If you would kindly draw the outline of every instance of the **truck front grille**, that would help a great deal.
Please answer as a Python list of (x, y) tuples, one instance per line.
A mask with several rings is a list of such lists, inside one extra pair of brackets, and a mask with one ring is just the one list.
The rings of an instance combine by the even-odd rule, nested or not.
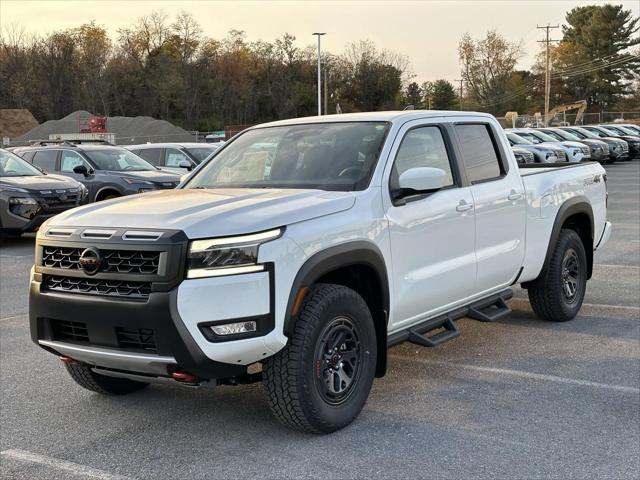
[[(104, 260), (104, 265), (100, 271), (103, 272), (151, 275), (157, 274), (159, 265), (160, 252), (150, 251), (120, 250), (101, 250), (101, 254)], [(80, 257), (84, 249), (52, 246), (43, 246), (42, 265), (51, 268), (58, 268), (68, 270), (81, 270), (79, 262)]]
[(54, 340), (69, 341), (80, 343), (89, 343), (89, 338), (86, 323), (58, 320), (51, 320), (51, 324)]
[(147, 299), (151, 291), (151, 282), (124, 281), (90, 278), (70, 277), (54, 275), (45, 275), (43, 279), (43, 288), (50, 291), (55, 291), (73, 293), (78, 293), (135, 299)]

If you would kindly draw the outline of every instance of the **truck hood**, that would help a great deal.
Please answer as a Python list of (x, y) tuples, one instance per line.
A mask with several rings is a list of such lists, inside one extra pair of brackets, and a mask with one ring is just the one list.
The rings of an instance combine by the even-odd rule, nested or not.
[(120, 227), (136, 229), (171, 229), (182, 230), (190, 238), (202, 238), (250, 233), (278, 227), (346, 210), (352, 207), (356, 198), (352, 192), (331, 192), (316, 190), (283, 189), (179, 189), (157, 191), (108, 200), (73, 209), (58, 215), (51, 224), (57, 226), (90, 227)]
[(22, 176), (4, 176), (0, 178), (0, 189), (4, 186), (18, 188), (30, 191), (37, 191), (55, 189), (65, 189), (78, 188), (79, 184), (74, 180), (64, 176), (48, 174), (46, 175)]

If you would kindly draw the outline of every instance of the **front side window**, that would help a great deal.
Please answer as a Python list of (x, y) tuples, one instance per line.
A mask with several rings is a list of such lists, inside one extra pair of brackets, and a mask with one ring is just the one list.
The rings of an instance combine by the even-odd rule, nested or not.
[(117, 171), (142, 171), (157, 170), (154, 166), (133, 153), (123, 148), (112, 148), (108, 149), (96, 149), (86, 150), (85, 153), (96, 166), (98, 170)]
[(168, 148), (165, 150), (166, 166), (169, 167), (179, 167), (181, 162), (186, 161), (190, 164), (192, 164), (191, 160), (186, 153), (174, 148)]
[(490, 130), (489, 124), (460, 124), (455, 126), (456, 132), (460, 141), (463, 158), (469, 180), (472, 183), (500, 177), (503, 172)]
[(415, 128), (407, 132), (397, 152), (390, 179), (390, 187), (392, 191), (399, 189), (398, 183), (400, 175), (411, 168), (422, 167), (429, 167), (443, 169), (447, 175), (447, 182), (445, 186), (451, 186), (454, 184), (452, 171), (450, 161), (442, 134), (441, 130), (435, 126), (421, 127)]
[(387, 122), (335, 122), (260, 128), (246, 131), (225, 147), (190, 180), (186, 188), (274, 188), (317, 189), (333, 191), (352, 191), (366, 188), (374, 171), (387, 131)]
[(0, 177), (34, 176), (42, 175), (42, 173), (27, 162), (13, 153), (4, 150), (0, 150)]
[(89, 171), (89, 168), (84, 159), (76, 152), (65, 150), (63, 150), (61, 156), (61, 164), (60, 168), (61, 172), (69, 173), (73, 173), (74, 167), (81, 165), (85, 165)]
[(147, 149), (133, 150), (131, 151), (148, 162), (155, 166), (161, 166), (161, 160), (162, 148), (145, 148)]
[(46, 172), (55, 172), (55, 167), (56, 159), (58, 154), (58, 150), (41, 150), (37, 151), (33, 159), (33, 163), (40, 168)]

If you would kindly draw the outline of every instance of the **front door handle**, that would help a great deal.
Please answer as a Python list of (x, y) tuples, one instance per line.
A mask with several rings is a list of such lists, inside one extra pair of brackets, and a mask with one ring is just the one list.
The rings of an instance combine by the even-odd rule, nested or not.
[(513, 201), (518, 200), (523, 197), (522, 193), (513, 191), (507, 196), (509, 197), (507, 197), (509, 201)]
[(463, 200), (462, 199), (456, 208), (456, 209), (458, 212), (462, 212), (467, 211), (473, 208), (474, 205), (471, 203), (467, 203), (467, 202)]

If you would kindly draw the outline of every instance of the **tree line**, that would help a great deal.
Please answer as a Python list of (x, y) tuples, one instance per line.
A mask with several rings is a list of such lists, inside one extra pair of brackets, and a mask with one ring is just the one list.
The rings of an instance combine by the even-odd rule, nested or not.
[[(18, 28), (3, 31), (0, 40), (0, 108), (28, 108), (40, 122), (60, 118), (80, 108), (99, 114), (129, 116), (146, 115), (171, 121), (188, 129), (206, 131), (234, 124), (250, 124), (277, 119), (316, 114), (316, 52), (313, 47), (299, 48), (293, 35), (285, 34), (272, 42), (248, 42), (243, 31), (231, 30), (224, 39), (207, 37), (194, 16), (184, 12), (171, 21), (163, 13), (153, 12), (111, 38), (102, 26), (92, 23), (42, 36), (30, 36)], [(462, 99), (452, 83), (444, 79), (420, 84), (414, 81), (407, 56), (380, 48), (368, 40), (352, 43), (340, 54), (324, 53), (322, 61), (327, 81), (327, 113), (397, 109), (411, 105), (415, 108), (480, 110), (500, 115), (509, 110), (523, 112), (541, 111), (544, 87), (543, 55), (528, 71), (515, 68), (524, 53), (520, 42), (510, 42), (494, 30), (477, 40), (465, 33), (457, 48), (464, 88)], [(577, 7), (567, 13), (561, 42), (552, 49), (552, 105), (586, 98), (592, 111), (640, 108), (638, 43), (638, 20), (620, 6), (604, 5)]]

